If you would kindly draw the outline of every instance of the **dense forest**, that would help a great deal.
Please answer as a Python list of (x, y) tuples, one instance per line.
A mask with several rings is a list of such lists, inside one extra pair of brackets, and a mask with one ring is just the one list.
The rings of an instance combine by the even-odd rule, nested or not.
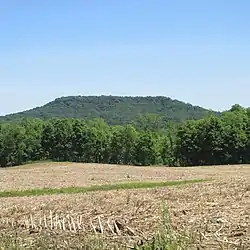
[(108, 96), (70, 96), (56, 99), (53, 101), (41, 107), (39, 107), (26, 111), (1, 117), (0, 120), (5, 121), (21, 120), (23, 117), (30, 118), (38, 118), (44, 120), (57, 117), (58, 118), (75, 118), (89, 120), (96, 118), (101, 118), (110, 125), (126, 125), (137, 118), (140, 115), (149, 113), (164, 116), (165, 120), (177, 122), (183, 122), (184, 120), (197, 119), (203, 118), (209, 114), (220, 114), (213, 111), (207, 110), (200, 107), (185, 103), (177, 100), (173, 100), (167, 97), (130, 97)]
[(55, 118), (44, 121), (40, 119), (29, 119), (25, 118), (17, 122), (8, 123), (3, 121), (0, 125), (0, 165), (3, 167), (23, 164), (30, 161), (44, 160), (84, 162), (143, 165), (154, 165), (159, 164), (169, 166), (190, 166), (220, 164), (250, 163), (250, 109), (245, 109), (238, 105), (234, 105), (229, 111), (223, 113), (219, 116), (211, 115), (199, 120), (190, 120), (183, 123), (166, 122), (162, 123), (161, 116), (155, 115), (142, 116), (134, 124), (110, 126), (102, 119), (87, 120), (71, 118)]

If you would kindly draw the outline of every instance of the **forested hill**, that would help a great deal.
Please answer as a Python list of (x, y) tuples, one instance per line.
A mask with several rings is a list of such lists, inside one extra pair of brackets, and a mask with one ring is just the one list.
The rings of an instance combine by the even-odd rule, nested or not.
[(56, 117), (65, 118), (82, 118), (86, 119), (103, 118), (108, 124), (112, 125), (125, 124), (135, 120), (139, 115), (146, 114), (155, 114), (163, 116), (169, 120), (177, 122), (181, 122), (188, 119), (200, 119), (204, 117), (209, 113), (216, 113), (206, 109), (166, 97), (161, 96), (155, 97), (131, 97), (109, 96), (69, 96), (55, 99), (55, 100), (46, 104), (46, 105), (22, 112), (0, 117), (1, 120), (10, 121), (26, 117), (31, 118), (47, 119)]

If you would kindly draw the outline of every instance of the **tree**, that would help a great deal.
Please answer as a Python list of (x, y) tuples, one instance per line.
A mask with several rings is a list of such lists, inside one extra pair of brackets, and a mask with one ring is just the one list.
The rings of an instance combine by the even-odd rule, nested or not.
[(160, 142), (159, 138), (155, 133), (147, 131), (148, 132), (141, 132), (139, 135), (137, 142), (135, 146), (135, 162), (133, 162), (137, 165), (143, 165), (145, 166), (150, 165), (161, 164), (162, 163), (161, 154)]
[(223, 124), (220, 118), (213, 116), (208, 117), (208, 118), (201, 120), (198, 125), (197, 138), (198, 140), (196, 141), (198, 150), (199, 150), (198, 158), (200, 165), (213, 165), (222, 164), (220, 163), (224, 161), (224, 154), (223, 147), (224, 143), (223, 138), (224, 129)]
[(25, 140), (25, 129), (17, 124), (3, 124), (5, 125), (1, 125), (0, 144), (0, 161), (1, 167), (5, 167), (9, 165), (11, 166), (14, 165), (20, 165), (24, 162), (25, 158), (25, 150), (26, 146), (24, 142)]
[(47, 156), (54, 160), (61, 161), (68, 161), (71, 159), (72, 151), (72, 135), (73, 133), (72, 124), (71, 120), (63, 119), (53, 119), (45, 125), (42, 136), (42, 145), (45, 150)]
[(24, 118), (20, 123), (20, 124), (25, 130), (25, 138), (24, 142), (26, 146), (25, 149), (25, 157), (24, 161), (36, 161), (41, 159), (42, 157), (43, 151), (42, 153), (41, 139), (43, 126), (43, 122), (41, 120), (37, 119), (30, 119)]
[(200, 152), (200, 148), (198, 144), (198, 122), (192, 121), (187, 121), (180, 127), (179, 128), (177, 132), (176, 149), (176, 155), (179, 160), (180, 165), (187, 166), (195, 165), (199, 165), (200, 161), (199, 160), (198, 155)]
[(230, 112), (225, 112), (222, 117), (224, 125), (224, 151), (226, 154), (225, 159), (225, 163), (230, 164), (247, 162), (248, 154), (246, 150), (249, 136), (248, 132), (249, 130), (247, 127), (249, 123), (249, 118), (245, 109), (244, 109), (239, 106), (232, 108)]
[(164, 165), (170, 166), (174, 166), (178, 164), (176, 154), (176, 139), (174, 135), (169, 132), (167, 135), (162, 137), (161, 140), (161, 157)]

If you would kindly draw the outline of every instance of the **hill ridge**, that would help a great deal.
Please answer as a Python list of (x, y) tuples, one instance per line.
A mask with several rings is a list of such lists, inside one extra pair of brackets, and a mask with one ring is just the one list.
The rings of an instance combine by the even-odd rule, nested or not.
[(107, 95), (78, 95), (76, 96), (65, 96), (59, 97), (43, 105), (24, 111), (10, 114), (0, 117), (0, 120), (5, 120), (10, 121), (26, 117), (29, 118), (34, 118), (47, 119), (56, 117), (63, 118), (77, 118), (86, 119), (103, 118), (108, 124), (115, 125), (128, 123), (134, 120), (139, 116), (145, 114), (154, 114), (163, 116), (172, 121), (179, 122), (189, 119), (201, 119), (210, 113), (219, 114), (219, 112), (207, 109), (165, 96), (129, 96)]

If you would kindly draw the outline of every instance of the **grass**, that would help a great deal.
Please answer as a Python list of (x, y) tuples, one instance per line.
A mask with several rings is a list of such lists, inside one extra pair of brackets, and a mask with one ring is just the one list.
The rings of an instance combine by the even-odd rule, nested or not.
[(191, 180), (170, 181), (164, 182), (136, 182), (122, 183), (106, 185), (98, 185), (87, 187), (75, 187), (53, 188), (34, 189), (22, 190), (18, 190), (4, 191), (0, 192), (0, 196), (1, 198), (6, 197), (12, 197), (35, 196), (47, 195), (60, 194), (69, 194), (84, 193), (98, 191), (103, 191), (131, 189), (153, 188), (162, 187), (178, 186), (182, 185), (195, 183), (202, 182), (210, 180), (211, 179), (193, 179)]

